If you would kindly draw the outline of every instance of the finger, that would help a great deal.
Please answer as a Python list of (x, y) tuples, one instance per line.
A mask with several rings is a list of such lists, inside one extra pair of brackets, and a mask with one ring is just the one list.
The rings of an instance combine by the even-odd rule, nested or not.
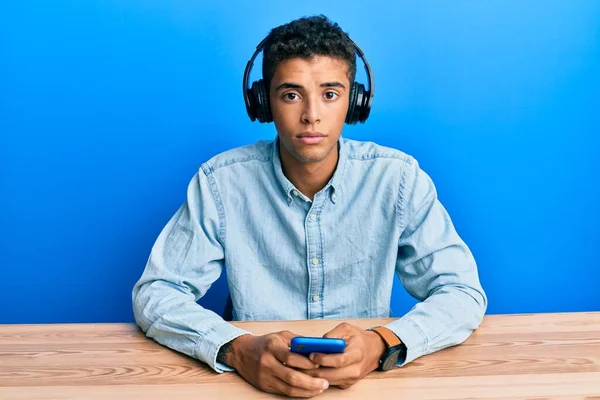
[(282, 331), (273, 336), (269, 346), (270, 352), (283, 364), (296, 368), (313, 369), (319, 367), (305, 356), (290, 352), (290, 346), (291, 338), (298, 336), (293, 333), (288, 331)]
[(291, 397), (308, 398), (316, 396), (321, 393), (325, 390), (322, 386), (320, 389), (306, 389), (295, 387), (290, 385), (284, 381), (277, 377), (273, 377), (272, 385), (277, 392)]
[(290, 331), (280, 331), (282, 332), (278, 332), (278, 336), (282, 339), (287, 346), (289, 348), (291, 345), (291, 341), (293, 337), (300, 336)]
[(304, 373), (280, 364), (278, 366), (274, 366), (272, 372), (274, 376), (280, 379), (287, 384), (293, 387), (310, 391), (321, 391), (325, 389), (329, 386), (329, 382), (325, 379), (312, 377)]
[(349, 323), (343, 322), (328, 332), (323, 335), (324, 338), (345, 338), (353, 335), (357, 328)]
[(345, 353), (334, 354), (312, 353), (309, 357), (312, 362), (321, 366), (339, 368), (345, 367), (354, 364), (361, 362), (363, 357), (363, 352), (358, 348), (354, 347), (351, 345), (346, 348)]
[(328, 384), (338, 386), (352, 384), (361, 378), (359, 370), (354, 364), (350, 366), (341, 368), (321, 368), (313, 370), (309, 370), (301, 371), (305, 374), (315, 378), (321, 378), (326, 380), (330, 383)]
[(279, 347), (272, 349), (272, 353), (278, 361), (286, 365), (293, 368), (306, 369), (314, 369), (320, 366), (313, 362), (307, 357), (290, 351), (289, 348), (283, 346)]

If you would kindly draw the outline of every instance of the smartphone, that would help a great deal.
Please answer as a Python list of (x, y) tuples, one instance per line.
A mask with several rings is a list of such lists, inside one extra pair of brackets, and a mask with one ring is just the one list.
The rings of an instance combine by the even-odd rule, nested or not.
[(346, 342), (344, 339), (334, 338), (308, 337), (294, 337), (291, 341), (291, 351), (298, 354), (307, 355), (311, 353), (324, 353), (326, 354), (343, 353), (346, 346)]

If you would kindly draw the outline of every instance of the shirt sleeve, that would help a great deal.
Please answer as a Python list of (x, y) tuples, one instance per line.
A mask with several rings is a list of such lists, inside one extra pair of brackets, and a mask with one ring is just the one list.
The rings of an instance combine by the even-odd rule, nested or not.
[(134, 286), (132, 294), (133, 311), (136, 322), (148, 337), (165, 346), (205, 362), (217, 372), (231, 371), (232, 369), (216, 360), (218, 351), (222, 345), (244, 334), (249, 333), (225, 321), (217, 314), (196, 303), (207, 291), (220, 275), (224, 264), (224, 249), (223, 244), (225, 224), (216, 184), (209, 168), (205, 166), (193, 178), (188, 187), (186, 200), (162, 230), (153, 247), (142, 276)]
[(401, 365), (405, 365), (419, 357), (465, 341), (480, 324), (487, 308), (487, 298), (480, 284), (476, 263), (470, 250), (457, 233), (447, 212), (438, 199), (435, 187), (430, 177), (421, 169), (413, 158), (402, 178), (397, 206), (397, 216), (401, 234), (398, 244), (398, 256), (396, 264), (396, 273), (406, 290), (420, 302), (401, 318), (386, 325), (407, 345), (407, 358)]

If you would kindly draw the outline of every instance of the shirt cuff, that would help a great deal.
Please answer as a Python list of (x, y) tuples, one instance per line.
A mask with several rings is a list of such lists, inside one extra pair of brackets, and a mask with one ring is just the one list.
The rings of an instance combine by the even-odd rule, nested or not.
[(386, 325), (385, 327), (391, 330), (406, 345), (407, 351), (406, 359), (402, 363), (398, 363), (398, 366), (403, 366), (425, 354), (428, 345), (428, 341), (427, 337), (423, 331), (414, 321), (407, 317), (403, 317)]
[(195, 350), (196, 357), (207, 364), (217, 372), (222, 373), (228, 371), (234, 371), (234, 369), (224, 364), (217, 361), (218, 352), (223, 345), (245, 334), (252, 334), (227, 322), (225, 322), (215, 326), (206, 332), (200, 339)]

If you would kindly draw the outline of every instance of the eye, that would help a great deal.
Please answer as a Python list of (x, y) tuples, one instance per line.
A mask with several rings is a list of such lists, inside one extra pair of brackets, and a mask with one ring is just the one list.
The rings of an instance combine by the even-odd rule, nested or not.
[(284, 100), (290, 101), (294, 101), (298, 100), (299, 97), (297, 93), (292, 92), (288, 92), (283, 95)]
[(325, 97), (327, 100), (331, 100), (335, 99), (338, 95), (337, 93), (332, 91), (329, 91), (325, 93)]

